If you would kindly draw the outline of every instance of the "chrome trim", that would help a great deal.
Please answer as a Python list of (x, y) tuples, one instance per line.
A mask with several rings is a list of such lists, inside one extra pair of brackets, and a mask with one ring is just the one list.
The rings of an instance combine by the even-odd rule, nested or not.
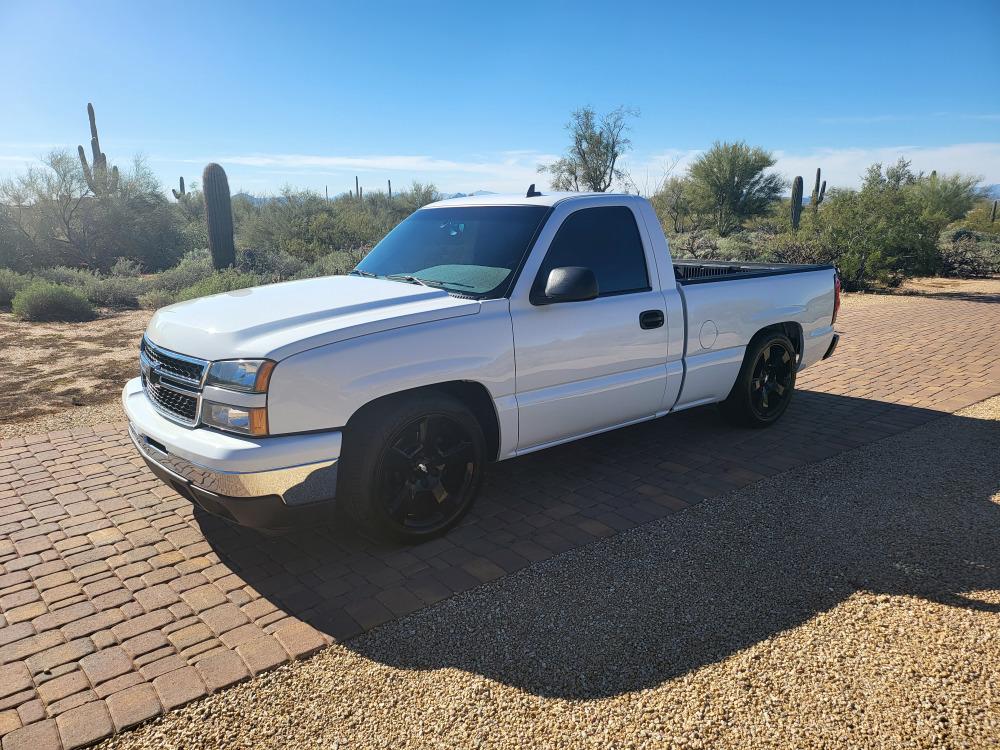
[(180, 382), (185, 383), (201, 388), (204, 384), (210, 368), (211, 362), (207, 360), (193, 357), (160, 347), (154, 344), (144, 335), (141, 342), (140, 353), (140, 358), (143, 353), (143, 348), (151, 349), (154, 353), (161, 353), (166, 356), (174, 358), (202, 368), (202, 376), (197, 380), (178, 375), (172, 374), (169, 376)]
[(202, 393), (202, 399), (220, 404), (242, 408), (263, 408), (267, 406), (267, 393), (252, 393), (225, 389), (206, 383)]
[[(174, 423), (187, 427), (195, 427), (200, 423), (202, 408), (202, 397), (201, 390), (204, 386), (211, 364), (208, 360), (188, 356), (155, 345), (144, 335), (141, 340), (139, 356), (141, 373), (143, 380), (143, 389), (150, 403), (157, 412)], [(158, 355), (176, 359), (201, 368), (201, 376), (198, 380), (159, 369), (157, 373), (159, 377), (157, 386), (196, 400), (194, 420), (189, 420), (178, 414), (161, 406), (149, 392), (149, 373), (155, 369), (157, 365), (146, 353), (147, 350), (151, 351), (154, 357)], [(193, 386), (189, 390), (183, 386)]]
[(228, 472), (206, 467), (161, 450), (152, 444), (130, 422), (128, 430), (134, 445), (146, 461), (152, 463), (176, 479), (217, 495), (233, 498), (252, 498), (277, 494), (287, 506), (296, 506), (333, 499), (336, 493), (336, 483), (338, 459), (282, 468), (263, 472)]

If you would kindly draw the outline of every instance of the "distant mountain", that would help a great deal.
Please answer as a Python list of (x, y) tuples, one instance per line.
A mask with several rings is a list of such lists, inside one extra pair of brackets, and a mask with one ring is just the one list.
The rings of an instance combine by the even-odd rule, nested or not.
[(991, 199), (1000, 199), (1000, 184), (991, 184), (983, 187), (983, 191), (986, 196)]
[(268, 196), (255, 195), (244, 192), (231, 195), (233, 200), (240, 199), (244, 200), (254, 206), (262, 206), (275, 198)]

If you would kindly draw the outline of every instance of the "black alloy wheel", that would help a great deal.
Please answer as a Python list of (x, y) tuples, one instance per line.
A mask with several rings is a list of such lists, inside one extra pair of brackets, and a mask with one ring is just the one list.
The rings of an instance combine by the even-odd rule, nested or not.
[(750, 380), (750, 405), (756, 415), (760, 420), (769, 421), (784, 410), (792, 394), (796, 364), (794, 351), (790, 350), (782, 340), (771, 340), (761, 351), (755, 363)]
[(719, 406), (721, 412), (731, 422), (737, 425), (761, 428), (775, 424), (786, 410), (793, 396), (799, 360), (791, 340), (783, 333), (772, 331), (764, 331), (755, 336), (748, 346), (739, 374), (728, 396)]
[(429, 389), (416, 393), (386, 397), (358, 410), (345, 428), (337, 485), (336, 505), (368, 535), (387, 541), (417, 543), (436, 537), (458, 523), (473, 504), (483, 480), (487, 454), (487, 445), (481, 424), (466, 404), (451, 394)]
[(414, 419), (397, 431), (387, 442), (382, 454), (377, 475), (381, 478), (378, 497), (382, 512), (403, 530), (423, 535), (432, 534), (447, 527), (464, 511), (471, 499), (478, 468), (473, 436), (457, 421), (444, 414), (427, 414)]

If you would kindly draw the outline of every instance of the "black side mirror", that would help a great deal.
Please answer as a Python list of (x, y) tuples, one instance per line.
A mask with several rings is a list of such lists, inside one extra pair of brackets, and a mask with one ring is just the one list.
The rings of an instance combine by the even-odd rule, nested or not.
[(551, 270), (546, 281), (543, 295), (532, 301), (539, 305), (590, 300), (599, 296), (599, 287), (596, 277), (591, 269), (586, 267), (559, 267)]

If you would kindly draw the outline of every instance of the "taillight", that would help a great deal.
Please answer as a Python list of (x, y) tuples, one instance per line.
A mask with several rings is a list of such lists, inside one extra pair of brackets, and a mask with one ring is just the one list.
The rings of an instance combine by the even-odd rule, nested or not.
[(836, 322), (841, 303), (841, 282), (838, 274), (835, 273), (834, 290), (835, 295), (834, 300), (833, 316), (832, 318), (831, 325)]

